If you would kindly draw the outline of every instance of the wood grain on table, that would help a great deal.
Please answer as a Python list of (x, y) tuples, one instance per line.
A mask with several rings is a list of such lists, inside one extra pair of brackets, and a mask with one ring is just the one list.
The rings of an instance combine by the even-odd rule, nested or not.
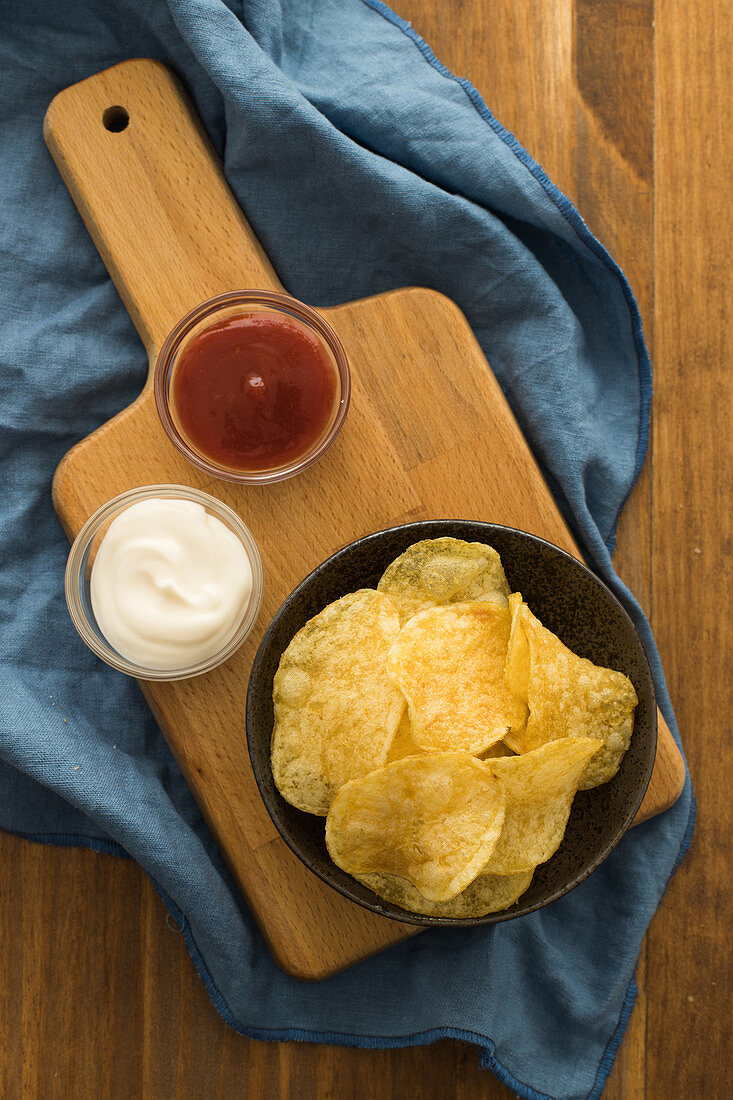
[[(403, 0), (398, 6), (448, 67), (476, 83), (493, 112), (535, 156), (627, 272), (640, 305), (656, 371), (651, 455), (622, 520), (615, 563), (652, 618), (696, 785), (700, 810), (694, 847), (673, 880), (645, 941), (637, 977), (641, 992), (604, 1096), (610, 1100), (724, 1096), (729, 1094), (732, 1065), (729, 851), (733, 815), (728, 725), (733, 703), (730, 557), (733, 543), (730, 503), (733, 322), (725, 315), (732, 289), (733, 223), (730, 212), (733, 143), (726, 129), (732, 110), (733, 10), (727, 0), (544, 0), (464, 0), (447, 6), (435, 0)], [(453, 1042), (401, 1051), (364, 1051), (296, 1044), (265, 1044), (242, 1039), (220, 1022), (152, 885), (136, 865), (83, 851), (50, 849), (0, 835), (0, 1043), (0, 1097), (210, 1098), (421, 1097), (427, 1100), (510, 1097), (511, 1092), (482, 1070), (472, 1048)]]

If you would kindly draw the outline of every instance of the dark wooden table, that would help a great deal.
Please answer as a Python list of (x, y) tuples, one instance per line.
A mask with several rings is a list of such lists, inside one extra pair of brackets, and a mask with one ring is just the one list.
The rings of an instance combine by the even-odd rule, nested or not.
[[(627, 272), (640, 304), (656, 370), (651, 455), (622, 520), (615, 563), (652, 618), (696, 786), (700, 813), (693, 847), (665, 896), (644, 943), (638, 975), (641, 993), (604, 1096), (609, 1100), (716, 1100), (732, 1094), (732, 913), (730, 875), (733, 767), (729, 745), (733, 695), (733, 521), (732, 517), (733, 321), (726, 313), (733, 298), (733, 155), (733, 4), (726, 0), (400, 0), (399, 7), (452, 71), (471, 78), (493, 111), (545, 168)], [(473, 1048), (452, 1041), (391, 1053), (246, 1041), (227, 1028), (217, 1016), (153, 887), (135, 864), (88, 852), (47, 848), (0, 835), (0, 1098), (232, 1100), (419, 1097), (423, 1100), (497, 1100), (512, 1094), (479, 1066)]]

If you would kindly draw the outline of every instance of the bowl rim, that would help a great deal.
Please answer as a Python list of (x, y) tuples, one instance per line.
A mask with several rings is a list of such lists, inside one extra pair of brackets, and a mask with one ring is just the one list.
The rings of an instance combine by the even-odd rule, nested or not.
[[(274, 614), (263, 635), (251, 666), (245, 706), (245, 731), (251, 764), (262, 802), (278, 832), (288, 847), (309, 870), (330, 887), (362, 908), (397, 922), (425, 927), (444, 927), (463, 928), (503, 922), (538, 911), (569, 893), (589, 877), (605, 860), (619, 843), (633, 822), (648, 789), (656, 757), (658, 733), (656, 691), (650, 664), (642, 638), (629, 613), (606, 582), (583, 561), (550, 541), (520, 528), (478, 520), (440, 518), (414, 521), (374, 531), (349, 542), (313, 568), (284, 599)], [(253, 704), (253, 682), (264, 661), (270, 641), (288, 606), (312, 581), (314, 575), (325, 570), (357, 545), (362, 546), (394, 532), (418, 531), (437, 525), (467, 525), (486, 528), (486, 532), (498, 530), (521, 536), (548, 549), (579, 569), (603, 589), (631, 631), (641, 658), (642, 670), (651, 691), (650, 745), (642, 782), (617, 834), (569, 883), (554, 890), (548, 897), (519, 909), (521, 899), (510, 908), (480, 917), (454, 918), (412, 913), (374, 895), (374, 903), (351, 893), (347, 886), (334, 881), (311, 862), (296, 845), (274, 814), (265, 795), (260, 775), (259, 760), (253, 750), (250, 715)], [(393, 906), (398, 912), (387, 911), (384, 905)], [(421, 541), (419, 534), (414, 541)]]
[[(107, 500), (87, 519), (72, 542), (65, 565), (64, 586), (67, 608), (72, 622), (82, 640), (95, 655), (116, 670), (140, 680), (170, 682), (191, 678), (211, 671), (230, 658), (240, 647), (254, 628), (260, 613), (264, 589), (264, 574), (261, 556), (252, 532), (237, 513), (222, 501), (208, 493), (182, 484), (165, 483), (133, 487)], [(252, 591), (240, 623), (228, 641), (207, 658), (171, 669), (156, 669), (141, 665), (122, 656), (106, 640), (100, 628), (93, 628), (82, 606), (80, 570), (88, 549), (103, 524), (132, 504), (160, 497), (167, 499), (181, 499), (200, 504), (233, 529), (244, 549), (252, 570)]]

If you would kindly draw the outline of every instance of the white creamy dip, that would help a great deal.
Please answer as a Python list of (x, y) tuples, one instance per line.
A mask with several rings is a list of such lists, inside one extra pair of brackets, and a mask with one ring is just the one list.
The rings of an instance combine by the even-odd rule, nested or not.
[(201, 504), (185, 500), (154, 498), (132, 504), (111, 523), (96, 554), (91, 575), (91, 603), (98, 625), (109, 643), (126, 659), (152, 669), (165, 670), (192, 665), (218, 652), (235, 634), (251, 596), (253, 577), (248, 555), (238, 537), (217, 518), (207, 513)]

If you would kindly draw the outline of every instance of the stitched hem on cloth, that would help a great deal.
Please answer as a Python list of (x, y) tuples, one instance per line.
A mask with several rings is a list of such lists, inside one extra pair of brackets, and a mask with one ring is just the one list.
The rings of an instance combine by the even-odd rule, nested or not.
[(647, 454), (652, 393), (652, 368), (644, 338), (642, 319), (633, 291), (623, 271), (600, 242), (590, 231), (573, 204), (548, 177), (542, 168), (512, 134), (494, 116), (478, 91), (471, 82), (452, 73), (435, 55), (430, 47), (408, 22), (403, 19), (381, 0), (361, 0), (367, 7), (379, 14), (405, 34), (417, 47), (432, 67), (443, 76), (461, 86), (478, 114), (504, 142), (537, 180), (582, 242), (619, 280), (629, 310), (632, 334), (639, 364), (640, 408), (635, 466), (628, 490), (617, 511), (606, 545), (609, 553), (613, 552), (619, 518), (630, 494), (637, 482)]
[[(152, 876), (148, 875), (172, 917), (180, 927), (191, 958), (209, 996), (224, 1022), (244, 1037), (265, 1041), (299, 1041), (350, 1046), (366, 1049), (389, 1049), (425, 1045), (446, 1038), (467, 1042), (479, 1047), (480, 1065), (491, 1070), (498, 1079), (526, 1100), (564, 1100), (538, 1091), (515, 1078), (495, 1057), (495, 1044), (487, 1036), (457, 1028), (438, 1028), (401, 1036), (379, 1036), (299, 1029), (270, 1029), (247, 1026), (238, 1022), (227, 1002), (214, 982), (184, 914)], [(638, 991), (634, 974), (629, 984), (616, 1027), (600, 1060), (594, 1085), (584, 1100), (599, 1100), (629, 1020)], [(4, 830), (10, 834), (30, 841), (68, 847), (80, 847), (120, 857), (130, 858), (125, 849), (114, 841), (74, 834), (33, 834)], [(693, 793), (688, 822), (672, 872), (676, 871), (690, 846), (696, 818), (696, 801)]]

